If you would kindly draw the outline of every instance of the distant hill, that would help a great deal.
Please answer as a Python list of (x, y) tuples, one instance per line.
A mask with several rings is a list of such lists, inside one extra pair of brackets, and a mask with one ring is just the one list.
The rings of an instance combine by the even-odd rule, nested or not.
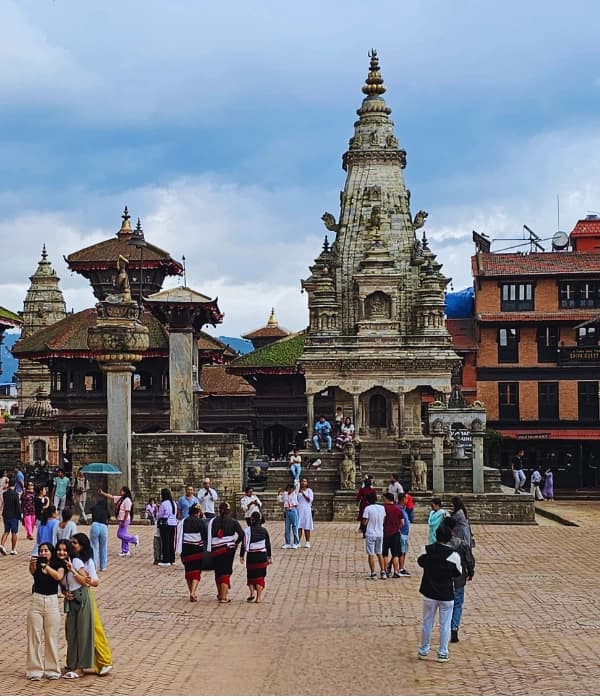
[(0, 347), (0, 359), (2, 367), (2, 372), (0, 375), (0, 383), (13, 382), (13, 376), (18, 368), (18, 362), (12, 355), (10, 350), (15, 342), (19, 339), (20, 335), (19, 333), (7, 333), (4, 336), (3, 343)]
[(224, 343), (228, 344), (235, 350), (244, 355), (254, 350), (253, 346), (251, 342), (247, 340), (235, 337), (219, 336), (218, 340)]

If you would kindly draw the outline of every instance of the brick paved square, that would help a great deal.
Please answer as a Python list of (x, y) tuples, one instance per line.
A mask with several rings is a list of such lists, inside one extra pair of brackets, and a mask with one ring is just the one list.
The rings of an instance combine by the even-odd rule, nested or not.
[(188, 603), (182, 565), (163, 570), (152, 565), (152, 532), (145, 526), (131, 528), (143, 541), (128, 560), (117, 557), (116, 527), (110, 527), (109, 568), (102, 576), (97, 598), (114, 656), (114, 670), (108, 677), (87, 676), (79, 681), (29, 682), (24, 677), (26, 613), (29, 602), (28, 541), (19, 540), (19, 557), (0, 557), (0, 599), (2, 603), (0, 690), (2, 694), (80, 695), (297, 694), (435, 695), (600, 694), (597, 653), (600, 648), (600, 614), (598, 541), (600, 526), (597, 504), (561, 504), (551, 504), (582, 526), (568, 527), (540, 518), (540, 526), (477, 526), (477, 572), (473, 584), (468, 584), (460, 644), (450, 646), (451, 661), (444, 665), (416, 659), (421, 617), (420, 576), (414, 559), (427, 534), (424, 524), (413, 526), (407, 568), (414, 574), (410, 579), (367, 581), (363, 542), (354, 523), (317, 523), (312, 549), (282, 550), (283, 522), (268, 521), (274, 547), (274, 562), (269, 572), (264, 604), (247, 604), (244, 571), (236, 561), (230, 606), (217, 604), (212, 574), (205, 574), (197, 604)]

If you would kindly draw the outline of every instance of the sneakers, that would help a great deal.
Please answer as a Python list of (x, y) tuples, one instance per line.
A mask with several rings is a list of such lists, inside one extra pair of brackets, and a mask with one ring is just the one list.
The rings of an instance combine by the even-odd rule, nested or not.
[(117, 556), (123, 557), (127, 557), (131, 556), (130, 552), (122, 552)]
[(411, 575), (406, 569), (402, 569), (401, 571), (400, 569), (399, 576), (402, 577), (410, 577)]
[(10, 551), (10, 555), (17, 555), (18, 553), (19, 552), (15, 549), (14, 549)]
[(381, 571), (380, 573), (380, 577), (382, 580), (386, 580), (388, 577), (387, 573), (385, 571)]
[(427, 659), (428, 653), (423, 653), (419, 651), (418, 654), (418, 659), (423, 660)]
[(289, 544), (285, 544), (280, 548), (285, 549), (291, 549), (292, 547), (293, 546)]
[(376, 580), (377, 578), (377, 574), (374, 572), (372, 572), (367, 578), (370, 580)]
[(58, 680), (62, 677), (60, 675), (52, 674), (46, 674), (45, 677), (49, 680)]
[(166, 562), (159, 562), (158, 565), (160, 567), (167, 567), (171, 566), (171, 564)]
[(113, 668), (112, 665), (106, 665), (108, 666), (103, 666), (98, 673), (99, 676), (103, 676), (108, 674), (112, 669)]
[(459, 643), (458, 630), (451, 630), (451, 635), (450, 642), (453, 643)]
[(39, 681), (43, 680), (43, 676), (36, 675), (34, 676), (27, 676), (27, 680), (32, 681)]
[(292, 549), (298, 549), (300, 545), (298, 544), (294, 544), (293, 546), (292, 544)]
[(387, 566), (386, 570), (388, 577), (392, 575), (392, 565), (391, 563)]
[(134, 546), (136, 546), (137, 547), (140, 543), (140, 537), (136, 535), (135, 537)]
[(402, 577), (400, 573), (398, 572), (394, 572), (394, 573), (391, 577), (391, 578), (396, 579), (398, 579)]
[(438, 654), (437, 661), (440, 663), (445, 663), (449, 661), (449, 657), (447, 656), (442, 655)]
[(6, 549), (5, 550), (4, 546), (0, 546), (0, 554), (4, 556), (8, 555), (7, 554)]
[(310, 542), (305, 542), (304, 547), (307, 548), (311, 548), (311, 546)]

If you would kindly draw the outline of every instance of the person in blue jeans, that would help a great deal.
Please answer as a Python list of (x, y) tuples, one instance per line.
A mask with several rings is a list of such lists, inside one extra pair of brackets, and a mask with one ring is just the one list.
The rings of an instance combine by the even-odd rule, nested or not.
[(313, 445), (316, 451), (320, 451), (320, 440), (326, 440), (328, 453), (332, 451), (332, 439), (331, 435), (332, 431), (331, 424), (326, 420), (325, 416), (321, 416), (314, 426), (314, 434), (312, 439)]
[(454, 604), (451, 621), (451, 634), (450, 643), (459, 643), (458, 632), (460, 625), (464, 603), (465, 588), (467, 581), (472, 581), (475, 571), (475, 561), (471, 546), (467, 542), (456, 535), (457, 522), (454, 517), (446, 517), (443, 524), (447, 526), (452, 530), (453, 535), (448, 545), (461, 556), (462, 575), (454, 579)]
[(106, 501), (102, 498), (91, 509), (92, 523), (90, 529), (90, 539), (93, 552), (93, 557), (95, 565), (99, 571), (104, 571), (107, 567), (108, 535), (108, 528), (109, 516)]
[(452, 530), (442, 523), (436, 532), (436, 542), (426, 546), (416, 562), (424, 570), (419, 591), (423, 597), (423, 617), (421, 643), (418, 649), (418, 659), (426, 659), (429, 653), (431, 636), (436, 613), (439, 609), (440, 639), (438, 650), (438, 661), (443, 663), (449, 660), (448, 644), (451, 636), (451, 620), (454, 603), (454, 589), (453, 580), (462, 574), (460, 555), (448, 545), (452, 537)]
[(302, 457), (298, 454), (298, 450), (294, 449), (292, 454), (290, 457), (290, 470), (292, 478), (293, 479), (296, 492), (298, 492), (300, 484), (300, 478), (302, 470)]
[(282, 504), (284, 509), (285, 531), (285, 544), (281, 547), (284, 549), (299, 549), (298, 520), (298, 497), (293, 484), (288, 484), (284, 492), (279, 489), (277, 498), (278, 502)]

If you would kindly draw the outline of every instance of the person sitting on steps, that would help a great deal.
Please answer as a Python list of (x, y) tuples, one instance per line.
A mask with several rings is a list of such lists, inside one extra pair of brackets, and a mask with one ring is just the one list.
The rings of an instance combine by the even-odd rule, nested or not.
[(332, 452), (332, 439), (331, 435), (332, 431), (331, 424), (326, 420), (325, 416), (321, 416), (314, 426), (314, 434), (312, 439), (313, 445), (316, 451), (320, 451), (320, 439), (325, 440), (327, 445), (327, 451)]

